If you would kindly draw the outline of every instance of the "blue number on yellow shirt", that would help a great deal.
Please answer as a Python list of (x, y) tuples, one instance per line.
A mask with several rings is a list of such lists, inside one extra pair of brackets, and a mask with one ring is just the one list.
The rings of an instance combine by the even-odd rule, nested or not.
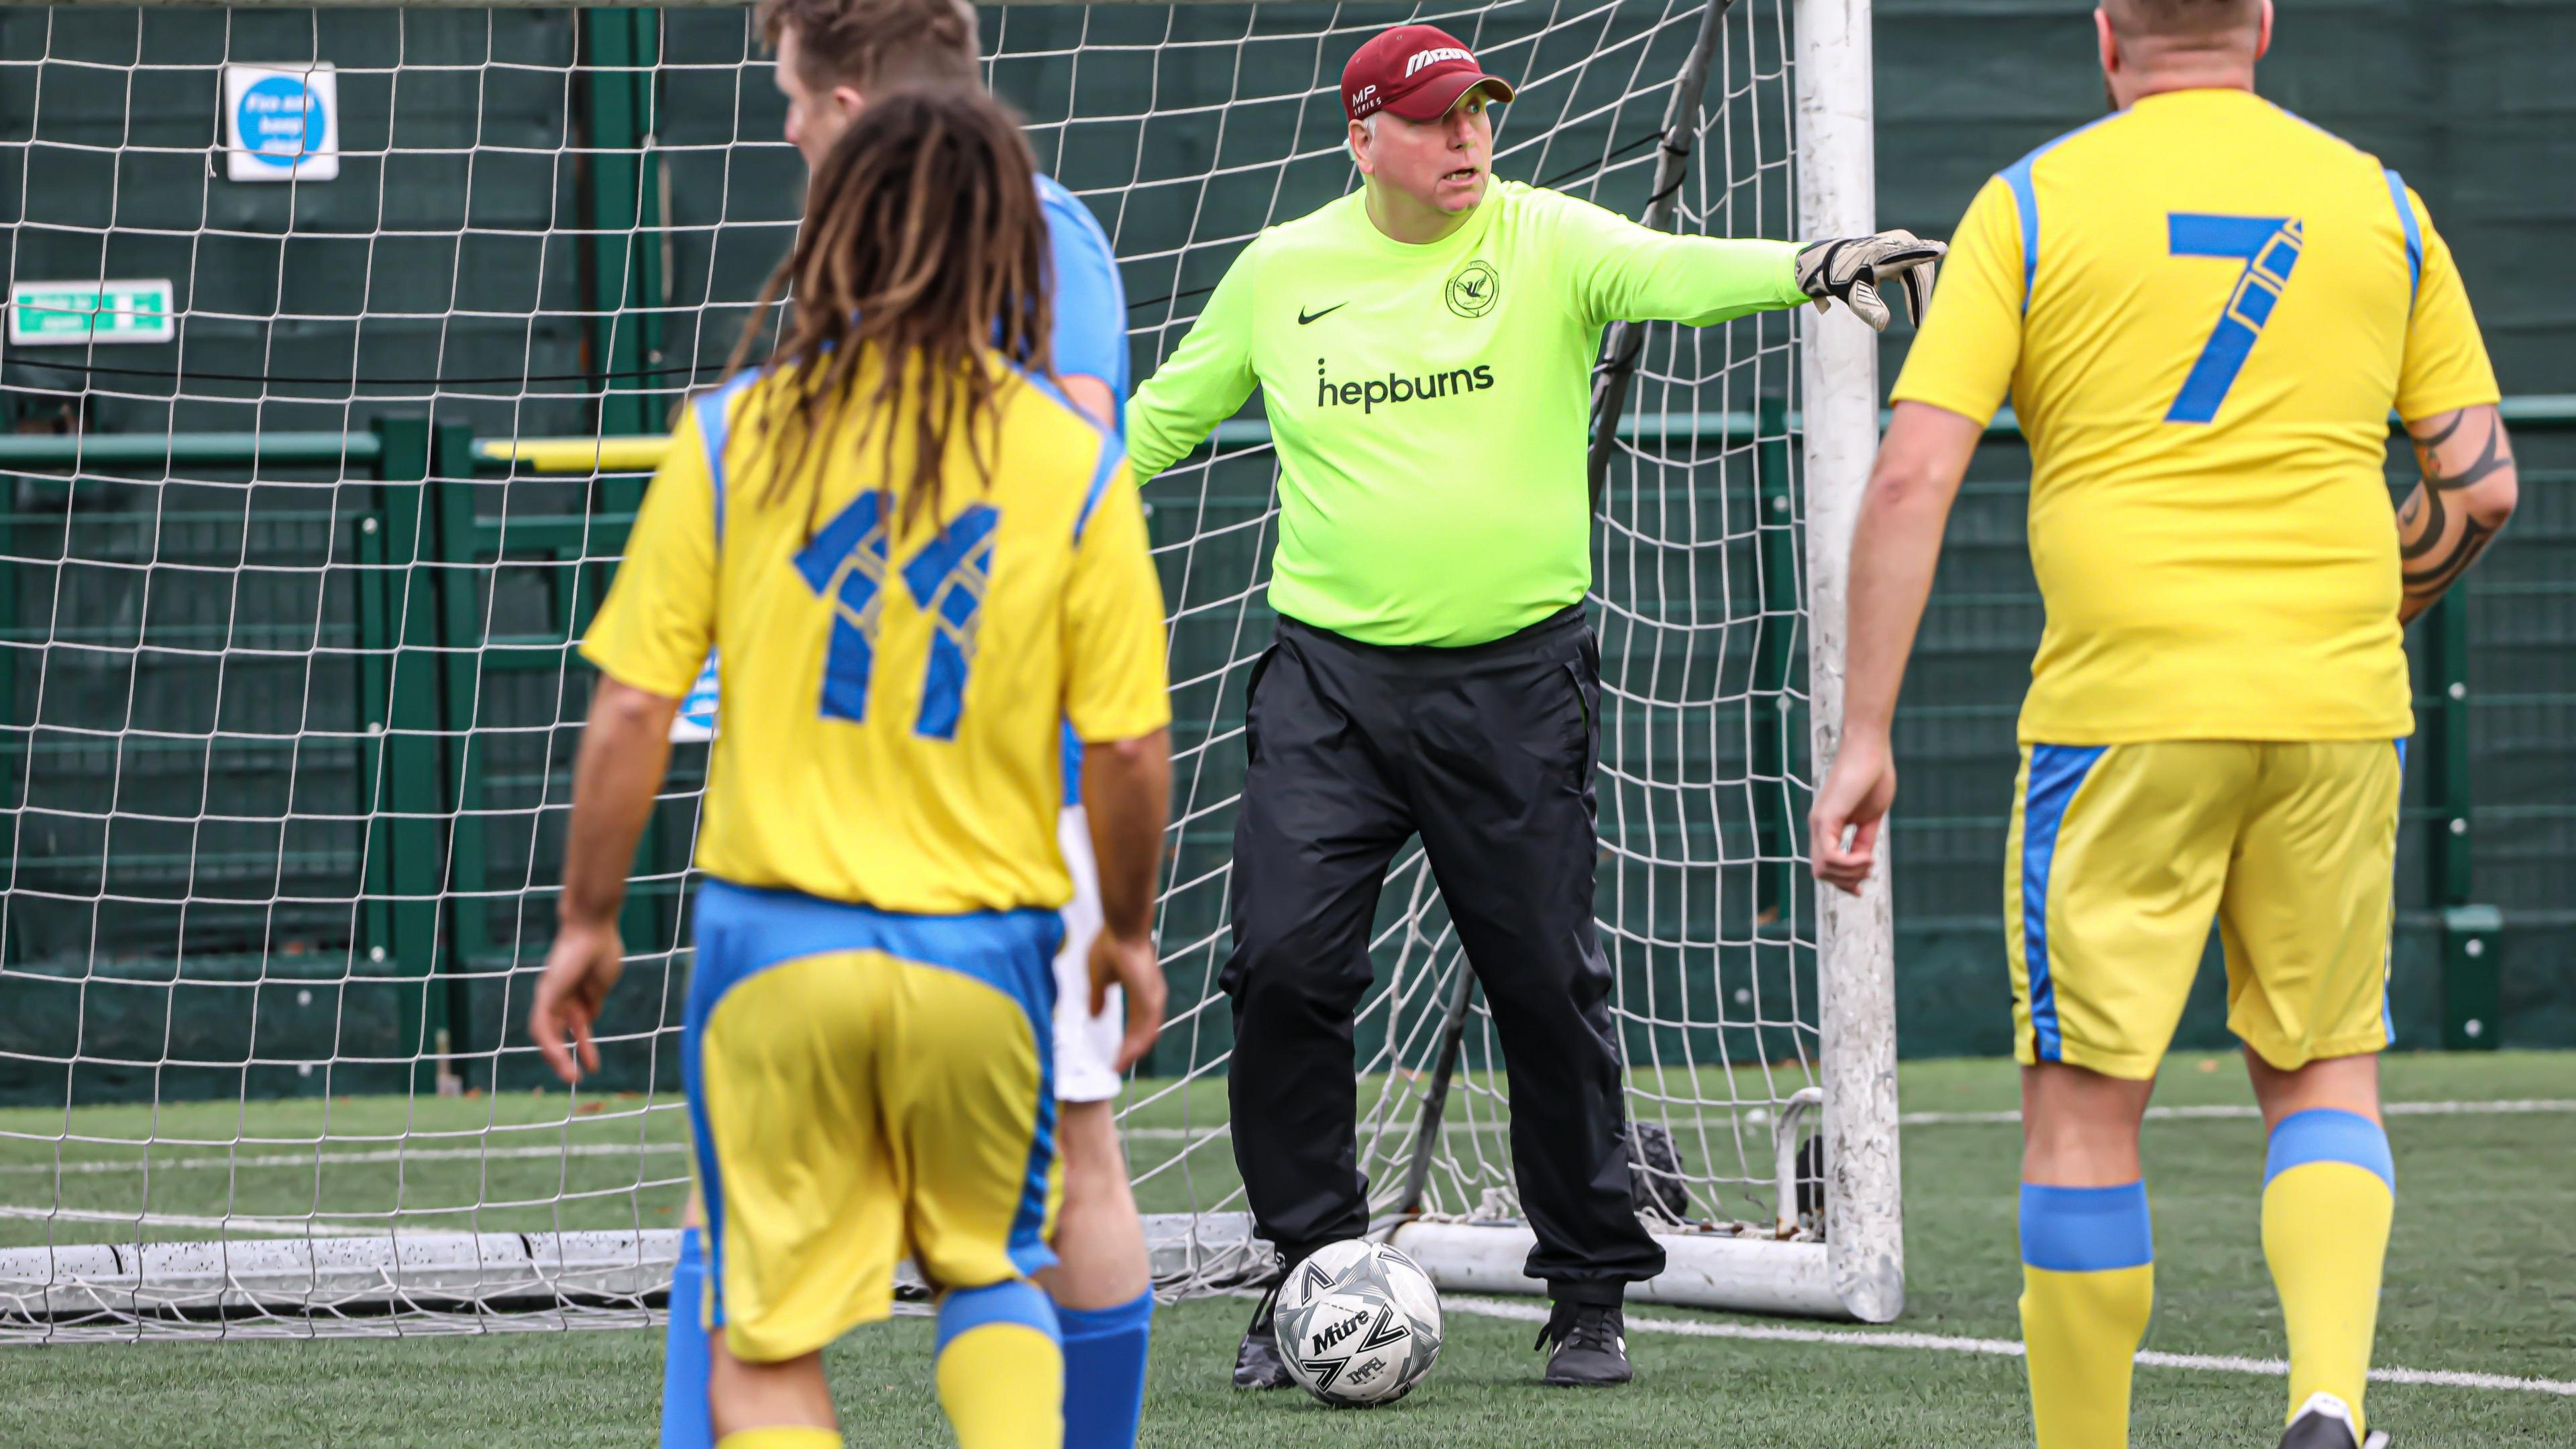
[(2167, 422), (2208, 423), (2215, 419), (2288, 281), (2303, 248), (2303, 229), (2299, 219), (2187, 213), (2169, 213), (2169, 254), (2179, 256), (2242, 258), (2246, 264), (2210, 337), (2166, 415)]
[[(835, 612), (824, 674), (820, 714), (825, 718), (864, 722), (890, 558), (890, 542), (882, 494), (864, 492), (796, 555), (795, 564), (811, 589), (833, 602)], [(965, 510), (901, 568), (904, 583), (935, 629), (915, 733), (934, 739), (954, 740), (975, 649), (982, 600), (987, 589), (998, 511), (980, 503)]]
[(904, 566), (905, 581), (921, 609), (932, 618), (935, 628), (916, 733), (939, 740), (954, 740), (975, 645), (981, 605), (988, 586), (998, 510), (979, 503), (967, 508)]
[(835, 617), (828, 646), (821, 705), (822, 718), (864, 721), (890, 549), (880, 493), (864, 492), (799, 552), (794, 562), (811, 589), (834, 603)]

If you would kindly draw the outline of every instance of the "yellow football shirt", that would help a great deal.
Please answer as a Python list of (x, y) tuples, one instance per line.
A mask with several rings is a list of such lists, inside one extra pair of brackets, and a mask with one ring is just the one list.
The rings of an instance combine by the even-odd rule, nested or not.
[[(724, 881), (921, 914), (1061, 906), (1072, 892), (1057, 841), (1066, 721), (1083, 740), (1133, 739), (1169, 723), (1161, 594), (1140, 503), (1119, 446), (1043, 382), (1005, 379), (987, 491), (957, 429), (943, 479), (941, 517), (904, 523), (899, 505), (877, 491), (883, 449), (896, 439), (898, 477), (908, 469), (909, 428), (880, 428), (863, 441), (848, 414), (813, 449), (787, 500), (765, 505), (774, 452), (761, 422), (774, 386), (749, 374), (692, 402), (640, 510), (626, 556), (581, 652), (609, 676), (657, 695), (683, 696), (714, 648), (726, 712), (714, 746), (697, 854), (700, 867)], [(876, 386), (864, 368), (854, 396)]]
[(2009, 392), (2034, 454), (2027, 532), (2048, 619), (2019, 726), (2023, 742), (2086, 745), (2165, 739), (2327, 740), (2400, 738), (2413, 726), (2397, 612), (2401, 592), (2397, 534), (2383, 475), (2389, 411), (2411, 420), (2499, 398), (2459, 273), (2418, 198), (2374, 158), (2248, 92), (2211, 89), (2160, 94), (2042, 147), (1987, 183), (1960, 223), (1933, 303), (1892, 396), (1987, 421)]

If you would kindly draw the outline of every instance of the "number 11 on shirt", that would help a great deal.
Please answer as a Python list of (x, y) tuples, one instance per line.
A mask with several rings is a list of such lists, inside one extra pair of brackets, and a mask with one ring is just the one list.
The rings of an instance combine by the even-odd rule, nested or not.
[(2169, 213), (2169, 255), (2236, 258), (2246, 263), (2215, 327), (2166, 416), (2168, 422), (2204, 424), (2214, 421), (2287, 283), (2304, 246), (2300, 219), (2189, 213)]
[[(822, 718), (864, 722), (884, 588), (890, 572), (890, 524), (881, 493), (864, 492), (796, 556), (795, 564), (811, 589), (836, 604), (821, 698)], [(916, 735), (952, 741), (956, 736), (1000, 514), (987, 504), (970, 506), (898, 570), (913, 597), (935, 623)]]

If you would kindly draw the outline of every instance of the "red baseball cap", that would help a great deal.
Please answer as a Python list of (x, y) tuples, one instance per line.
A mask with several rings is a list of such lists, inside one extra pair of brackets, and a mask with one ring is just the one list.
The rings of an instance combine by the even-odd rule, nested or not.
[(1467, 91), (1479, 85), (1490, 88), (1494, 101), (1509, 102), (1514, 94), (1511, 84), (1484, 72), (1472, 54), (1456, 38), (1434, 26), (1413, 24), (1391, 27), (1363, 44), (1345, 66), (1341, 86), (1347, 114), (1355, 122), (1384, 109), (1410, 120), (1429, 121), (1443, 117)]

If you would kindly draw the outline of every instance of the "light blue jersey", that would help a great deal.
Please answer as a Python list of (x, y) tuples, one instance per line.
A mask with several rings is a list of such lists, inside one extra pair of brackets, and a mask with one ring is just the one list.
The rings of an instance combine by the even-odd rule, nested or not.
[(1054, 320), (1052, 342), (1054, 371), (1060, 376), (1082, 375), (1097, 378), (1109, 386), (1118, 410), (1112, 425), (1123, 436), (1123, 408), (1133, 380), (1126, 331), (1127, 303), (1111, 244), (1090, 209), (1052, 178), (1041, 174), (1036, 180), (1047, 222), (1051, 249)]
[[(1109, 240), (1090, 209), (1052, 178), (1040, 173), (1037, 183), (1048, 225), (1052, 261), (1053, 367), (1058, 376), (1082, 375), (1097, 378), (1109, 386), (1115, 407), (1112, 428), (1124, 439), (1124, 406), (1133, 382), (1125, 325), (1127, 310), (1122, 281)], [(1063, 730), (1065, 806), (1079, 805), (1080, 741), (1068, 724)]]

